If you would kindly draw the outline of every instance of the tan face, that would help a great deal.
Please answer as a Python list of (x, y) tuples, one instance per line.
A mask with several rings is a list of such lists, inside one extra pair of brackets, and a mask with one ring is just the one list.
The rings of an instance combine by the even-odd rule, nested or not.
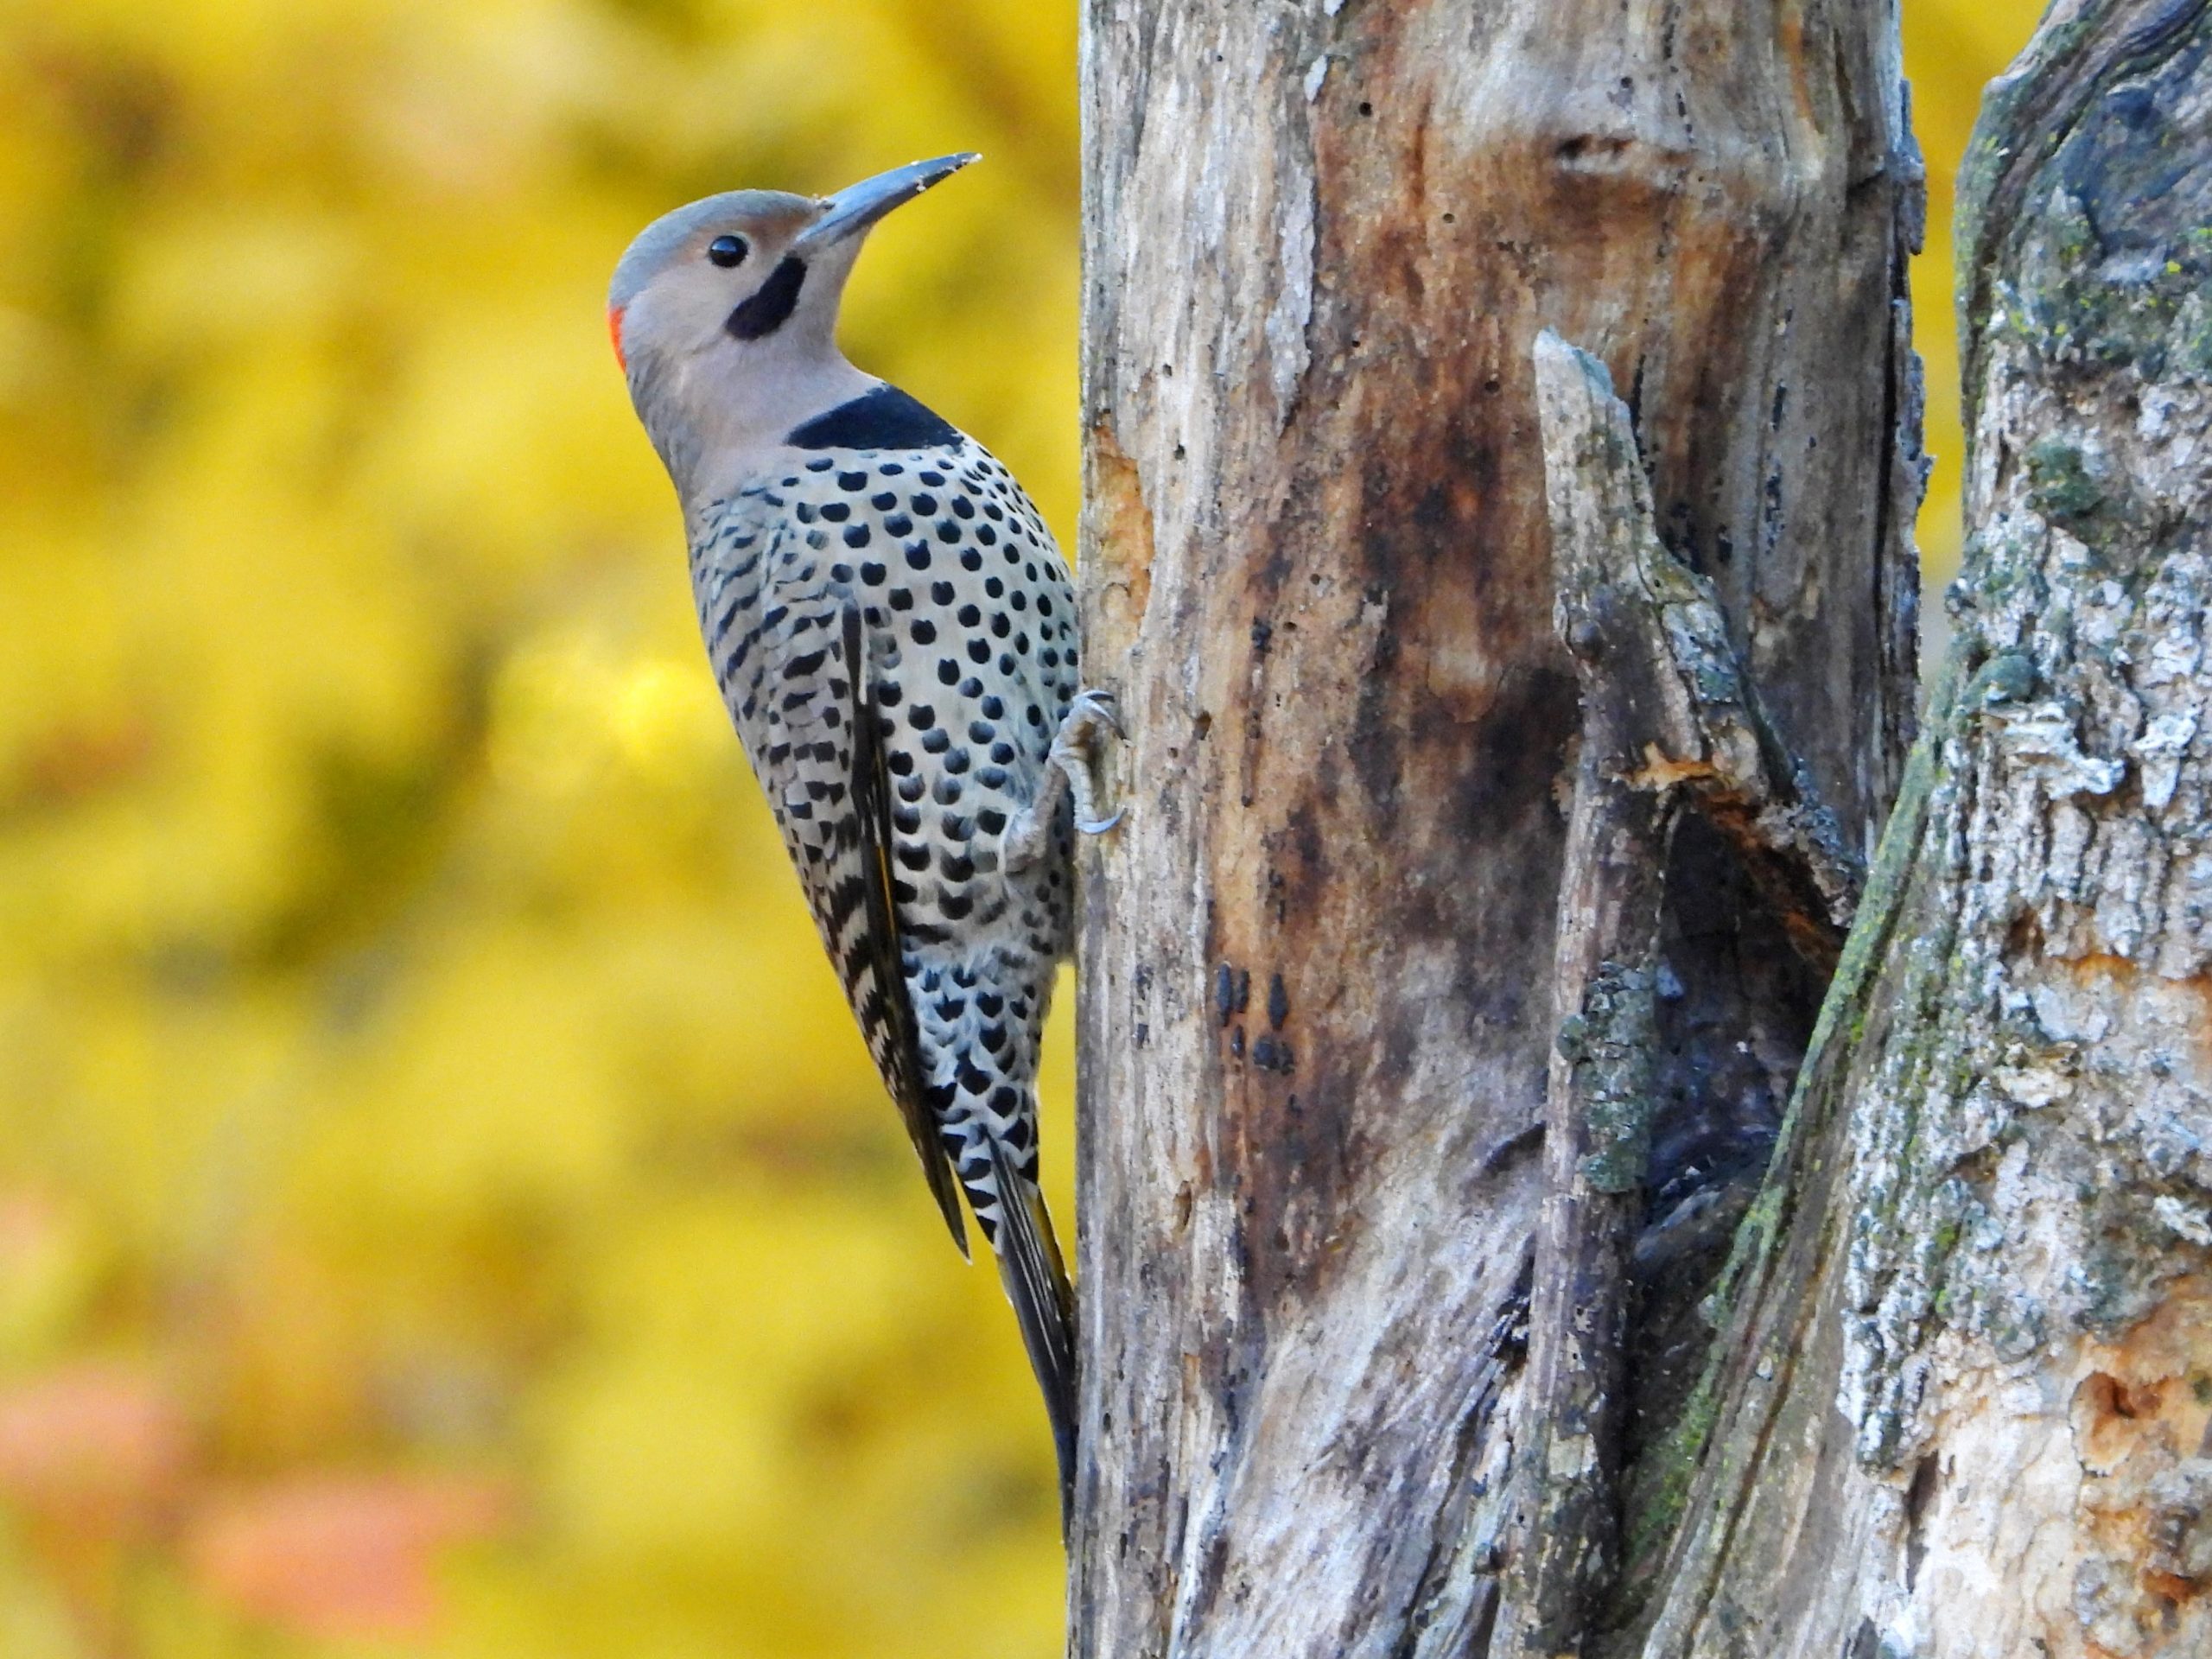
[(715, 327), (740, 343), (770, 340), (798, 322), (804, 334), (827, 346), (843, 279), (868, 231), (882, 217), (978, 158), (965, 153), (909, 164), (871, 177), (826, 198), (811, 199), (780, 193), (742, 191), (705, 199), (666, 215), (639, 236), (617, 268), (609, 298), (610, 327), (623, 366), (648, 346), (678, 365), (713, 345)]
[[(669, 248), (658, 269), (628, 302), (610, 305), (607, 320), (619, 364), (628, 371), (634, 313), (636, 339), (668, 355), (679, 358), (711, 347), (749, 302), (757, 308), (752, 315), (763, 318), (779, 305), (772, 288), (796, 239), (822, 215), (822, 202), (782, 196), (763, 209), (732, 208), (706, 215)], [(792, 286), (792, 273), (785, 271), (779, 287)], [(793, 299), (804, 297), (803, 279)]]

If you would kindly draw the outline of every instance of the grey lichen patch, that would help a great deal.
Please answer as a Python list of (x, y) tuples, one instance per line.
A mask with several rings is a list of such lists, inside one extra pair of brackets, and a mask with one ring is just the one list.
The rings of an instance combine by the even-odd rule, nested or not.
[(2013, 283), (2002, 289), (1993, 322), (2050, 365), (2089, 371), (2131, 365), (2156, 378), (2172, 371), (2203, 372), (2201, 288), (2205, 279), (2199, 254), (2184, 239), (2171, 250), (2142, 251), (2117, 257), (2079, 199), (2062, 193), (2051, 214), (2038, 225)]
[(2079, 795), (2105, 796), (2117, 789), (2128, 773), (2125, 759), (2087, 753), (2081, 741), (2078, 715), (2054, 699), (1989, 709), (1988, 724), (2017, 775), (2033, 778), (2052, 800)]
[(2212, 1459), (2201, 1456), (2186, 1459), (2150, 1483), (2151, 1516), (2147, 1531), (2152, 1548), (2152, 1567), (2196, 1589), (2212, 1582)]
[(2026, 456), (2030, 504), (2048, 520), (2071, 528), (2086, 525), (2110, 498), (2090, 458), (2076, 445), (2060, 438), (2046, 438), (2031, 448)]
[(2037, 679), (2033, 661), (2023, 652), (2005, 652), (1990, 658), (1978, 669), (1968, 684), (1967, 697), (1969, 706), (1976, 709), (2023, 702), (2035, 692)]
[(1815, 793), (1815, 783), (1801, 760), (1793, 764), (1793, 791), (1789, 800), (1771, 802), (1758, 813), (1759, 832), (1769, 844), (1802, 848), (1812, 882), (1838, 926), (1847, 928), (1853, 918), (1867, 876), (1864, 859), (1848, 842), (1837, 817)]
[(1557, 1039), (1558, 1052), (1580, 1074), (1591, 1147), (1581, 1161), (1582, 1176), (1596, 1192), (1615, 1195), (1634, 1192), (1642, 1187), (1649, 1158), (1653, 1103), (1654, 974), (1608, 961), (1601, 964), (1586, 988), (1580, 1010), (1562, 1022)]
[(2104, 1339), (2116, 1338), (2154, 1312), (2160, 1301), (2163, 1282), (2180, 1269), (2169, 1230), (2163, 1225), (2155, 1198), (2147, 1205), (2124, 1193), (2092, 1192), (2084, 1205), (2086, 1243), (2078, 1273), (2082, 1298), (2074, 1313), (2082, 1328)]

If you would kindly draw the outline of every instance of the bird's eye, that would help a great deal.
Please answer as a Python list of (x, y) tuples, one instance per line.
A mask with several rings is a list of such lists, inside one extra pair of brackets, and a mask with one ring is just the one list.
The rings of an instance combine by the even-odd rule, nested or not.
[(749, 251), (745, 238), (735, 235), (725, 234), (715, 238), (708, 245), (707, 253), (712, 263), (721, 268), (734, 268), (744, 260)]

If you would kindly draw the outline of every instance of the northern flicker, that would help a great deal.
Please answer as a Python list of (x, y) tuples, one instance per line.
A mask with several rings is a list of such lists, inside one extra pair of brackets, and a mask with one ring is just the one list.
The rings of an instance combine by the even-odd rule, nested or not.
[(894, 169), (823, 199), (748, 189), (679, 207), (645, 229), (619, 262), (609, 293), (609, 324), (634, 405), (677, 490), (686, 520), (694, 599), (711, 664), (874, 1060), (901, 1116), (955, 1243), (968, 1250), (955, 1179), (994, 1253), (1045, 1397), (1059, 1461), (1064, 1516), (1074, 1463), (1072, 1294), (1038, 1185), (1037, 1061), (1055, 967), (1071, 946), (1072, 829), (1101, 831), (1089, 756), (1115, 718), (1110, 698), (1078, 687), (1076, 617), (1066, 569), (1036, 510), (1013, 476), (986, 450), (908, 395), (851, 365), (835, 344), (841, 292), (868, 230), (886, 214), (977, 158), (960, 154)]

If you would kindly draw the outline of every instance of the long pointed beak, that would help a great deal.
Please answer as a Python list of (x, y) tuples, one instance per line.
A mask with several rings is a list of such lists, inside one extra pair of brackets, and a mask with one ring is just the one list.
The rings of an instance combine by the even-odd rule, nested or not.
[(908, 164), (868, 178), (824, 199), (822, 215), (799, 236), (790, 251), (803, 256), (861, 233), (891, 212), (981, 157), (977, 153), (965, 152)]

